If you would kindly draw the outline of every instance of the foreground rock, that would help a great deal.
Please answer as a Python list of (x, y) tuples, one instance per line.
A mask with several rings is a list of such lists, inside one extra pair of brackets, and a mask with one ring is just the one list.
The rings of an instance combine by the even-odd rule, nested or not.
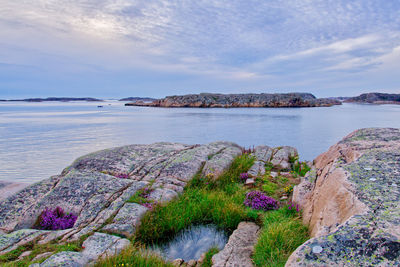
[[(62, 242), (76, 240), (88, 234), (96, 233), (84, 242), (85, 249), (82, 253), (70, 252), (58, 253), (45, 261), (43, 266), (56, 266), (56, 261), (78, 266), (94, 261), (105, 254), (109, 255), (109, 250), (118, 251), (129, 244), (123, 239), (118, 239), (114, 236), (96, 231), (121, 234), (128, 237), (133, 234), (147, 208), (136, 203), (127, 203), (127, 200), (139, 190), (145, 187), (151, 187), (150, 199), (160, 202), (168, 201), (182, 192), (185, 185), (198, 171), (218, 174), (230, 165), (233, 159), (241, 153), (241, 148), (235, 144), (227, 142), (217, 142), (204, 145), (188, 145), (172, 143), (157, 143), (149, 145), (133, 145), (104, 150), (81, 157), (59, 175), (50, 178), (25, 188), (20, 192), (0, 201), (0, 254), (4, 254), (20, 246), (33, 241), (43, 244), (58, 239)], [(79, 216), (72, 229), (53, 231), (36, 230), (32, 229), (40, 213), (46, 208), (54, 208), (58, 206), (62, 207), (66, 212), (71, 212)]]
[(383, 104), (400, 104), (400, 94), (396, 94), (378, 93), (368, 93), (364, 94), (361, 94), (360, 96), (348, 98), (343, 102), (354, 103), (362, 103)]
[(260, 227), (254, 223), (250, 222), (241, 222), (236, 229), (229, 238), (228, 242), (225, 246), (223, 250), (213, 256), (212, 259), (213, 266), (218, 267), (253, 266), (251, 256), (254, 250), (254, 245), (256, 244), (259, 233)]
[(313, 95), (309, 93), (297, 93), (275, 94), (217, 94), (204, 93), (200, 94), (196, 94), (176, 96), (168, 96), (163, 99), (156, 100), (152, 102), (148, 103), (141, 101), (124, 104), (127, 106), (143, 106), (166, 107), (222, 107), (226, 108), (233, 107), (317, 107), (324, 106), (341, 105), (340, 101), (333, 99), (318, 99)]
[(294, 200), (301, 205), (304, 210), (303, 215), (304, 222), (309, 225), (313, 238), (305, 243), (292, 254), (286, 266), (400, 266), (400, 133), (399, 129), (384, 129), (363, 129), (354, 132), (329, 149), (329, 151), (318, 156), (314, 162), (315, 168), (294, 191)]

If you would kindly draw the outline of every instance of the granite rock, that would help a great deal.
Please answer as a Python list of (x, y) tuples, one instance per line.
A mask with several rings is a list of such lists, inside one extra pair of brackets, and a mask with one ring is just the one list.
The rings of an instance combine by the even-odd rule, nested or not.
[(291, 255), (286, 266), (400, 266), (400, 189), (399, 185), (400, 169), (400, 130), (389, 128), (369, 128), (355, 131), (315, 159), (314, 163), (316, 175), (302, 182), (294, 199), (304, 209), (303, 216), (304, 222), (309, 225), (313, 237), (301, 246)]
[(219, 267), (229, 267), (242, 266), (246, 267), (249, 266), (253, 266), (251, 256), (254, 250), (254, 245), (256, 244), (259, 233), (260, 227), (252, 222), (241, 222), (236, 229), (229, 238), (228, 242), (225, 246), (223, 250), (216, 254), (212, 258), (212, 266)]

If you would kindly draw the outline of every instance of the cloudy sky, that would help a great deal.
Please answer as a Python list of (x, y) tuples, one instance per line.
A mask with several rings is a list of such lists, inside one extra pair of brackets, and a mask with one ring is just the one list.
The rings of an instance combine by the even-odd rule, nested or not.
[(118, 0), (0, 0), (0, 98), (54, 96), (86, 96), (105, 97), (148, 96), (161, 97), (166, 95), (207, 92), (233, 93), (246, 92), (311, 92), (320, 97), (341, 95), (349, 96), (371, 91), (400, 93), (400, 1), (396, 0), (242, 0), (198, 0), (194, 1)]

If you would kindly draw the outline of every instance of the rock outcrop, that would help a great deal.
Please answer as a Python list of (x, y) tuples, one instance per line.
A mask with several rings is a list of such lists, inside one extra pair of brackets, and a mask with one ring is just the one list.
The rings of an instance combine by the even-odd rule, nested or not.
[(229, 238), (228, 242), (225, 246), (223, 250), (216, 254), (212, 258), (212, 266), (218, 267), (253, 266), (251, 256), (254, 250), (254, 245), (256, 244), (259, 233), (260, 227), (252, 222), (241, 222), (236, 229)]
[(294, 201), (301, 205), (303, 209), (303, 221), (310, 226), (312, 238), (296, 250), (289, 259), (286, 266), (400, 266), (400, 130), (388, 128), (372, 128), (355, 131), (315, 159), (313, 169), (294, 190)]
[(400, 94), (377, 93), (376, 93), (366, 93), (356, 97), (351, 97), (345, 100), (344, 102), (351, 103), (362, 103), (383, 104), (400, 104)]
[[(58, 239), (62, 242), (76, 240), (89, 234), (93, 234), (84, 242), (85, 249), (81, 252), (65, 252), (53, 255), (40, 266), (52, 266), (59, 261), (76, 266), (80, 266), (94, 261), (104, 255), (110, 255), (111, 251), (118, 251), (129, 244), (128, 240), (105, 233), (116, 233), (128, 237), (133, 234), (147, 208), (136, 203), (126, 203), (137, 191), (145, 187), (149, 187), (151, 191), (149, 198), (159, 202), (168, 201), (182, 192), (185, 185), (198, 171), (219, 173), (229, 166), (234, 158), (241, 153), (241, 148), (235, 144), (227, 142), (217, 142), (204, 145), (188, 145), (172, 143), (157, 143), (149, 145), (133, 145), (104, 150), (81, 157), (74, 162), (60, 174), (25, 188), (20, 192), (0, 201), (0, 254), (3, 254), (29, 242), (34, 241), (42, 244)], [(50, 231), (31, 229), (42, 211), (46, 208), (53, 208), (60, 205), (66, 212), (72, 212), (78, 216), (73, 228), (64, 230)], [(209, 167), (203, 170), (204, 165)]]
[(314, 107), (325, 106), (340, 105), (341, 102), (337, 100), (324, 98), (318, 99), (313, 95), (309, 93), (296, 93), (274, 94), (268, 94), (264, 93), (260, 94), (219, 94), (204, 93), (200, 94), (196, 94), (176, 96), (169, 96), (149, 103), (141, 102), (135, 102), (124, 104), (127, 106), (143, 106), (166, 107), (200, 107), (204, 108), (209, 107), (221, 107), (225, 108), (238, 107)]

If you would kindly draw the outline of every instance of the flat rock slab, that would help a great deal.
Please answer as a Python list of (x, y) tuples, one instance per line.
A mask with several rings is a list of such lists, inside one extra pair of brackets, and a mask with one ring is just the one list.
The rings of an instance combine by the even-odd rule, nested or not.
[(212, 258), (212, 266), (219, 267), (226, 267), (230, 266), (232, 267), (241, 266), (245, 267), (249, 266), (253, 266), (251, 256), (254, 250), (254, 246), (256, 243), (258, 238), (260, 227), (252, 222), (241, 222), (236, 229), (229, 238), (228, 242), (225, 246), (223, 250), (216, 254)]
[(291, 255), (286, 266), (400, 266), (400, 189), (399, 185), (400, 171), (400, 130), (388, 128), (371, 128), (356, 131), (346, 137), (327, 151), (316, 158), (314, 162), (315, 170), (303, 180), (301, 184), (294, 189), (294, 201), (303, 206), (303, 221), (309, 225), (313, 237), (301, 246)]
[(40, 263), (30, 265), (30, 267), (82, 267), (86, 266), (89, 262), (88, 258), (83, 255), (79, 252), (66, 251), (58, 253), (50, 257), (42, 263), (38, 264)]
[(140, 204), (134, 203), (127, 203), (119, 210), (118, 214), (114, 218), (112, 223), (105, 226), (103, 230), (113, 233), (121, 234), (127, 237), (131, 236), (135, 233), (136, 229), (139, 225), (141, 219), (147, 211), (148, 209)]
[(81, 267), (85, 266), (96, 261), (100, 258), (104, 258), (110, 256), (120, 253), (122, 250), (130, 245), (130, 241), (116, 236), (96, 232), (91, 236), (86, 239), (83, 244), (84, 250), (81, 252), (74, 252), (68, 251), (55, 254), (50, 257), (41, 264), (35, 264), (30, 266), (37, 267), (64, 266), (68, 266)]

